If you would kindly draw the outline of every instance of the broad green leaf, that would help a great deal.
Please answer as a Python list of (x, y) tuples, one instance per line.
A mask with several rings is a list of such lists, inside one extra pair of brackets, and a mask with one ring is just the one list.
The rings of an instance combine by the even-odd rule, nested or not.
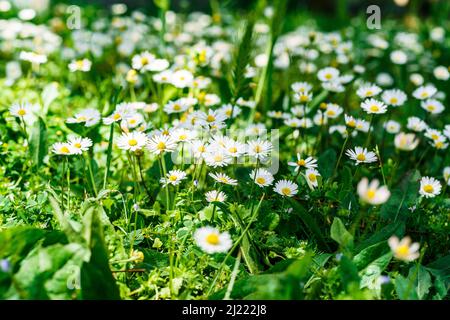
[(331, 229), (331, 235), (330, 233), (331, 238), (337, 242), (343, 249), (347, 249), (351, 252), (353, 248), (353, 237), (347, 230), (342, 222), (339, 218), (335, 217), (332, 224)]
[(413, 284), (412, 280), (406, 278), (400, 275), (398, 275), (395, 280), (395, 289), (399, 299), (404, 300), (418, 300), (417, 292), (416, 291)]
[(408, 277), (411, 281), (414, 281), (414, 284), (415, 290), (419, 299), (425, 299), (432, 285), (431, 278), (430, 274), (424, 266), (418, 265), (419, 266), (414, 266), (410, 268), (409, 272)]
[(345, 289), (345, 290), (349, 290), (349, 286), (353, 283), (358, 284), (358, 286), (360, 282), (360, 278), (358, 274), (358, 270), (356, 266), (347, 256), (343, 255), (340, 259), (339, 264), (339, 272), (342, 283)]
[(35, 121), (31, 130), (30, 144), (29, 148), (33, 165), (38, 168), (43, 164), (44, 157), (47, 155), (47, 131), (45, 123), (40, 116), (37, 121)]
[(379, 231), (372, 235), (368, 238), (363, 241), (357, 246), (356, 247), (356, 252), (362, 251), (365, 248), (372, 245), (382, 241), (387, 241), (392, 235), (396, 235), (400, 237), (403, 236), (404, 232), (405, 226), (404, 222), (396, 222), (398, 223), (393, 223), (386, 226)]
[(104, 242), (103, 231), (103, 226), (100, 219), (100, 214), (101, 207), (94, 203), (90, 208), (86, 210), (83, 220), (84, 228), (83, 233), (91, 253), (89, 261), (83, 263), (81, 271), (81, 293), (83, 299), (120, 299), (120, 295), (109, 266), (109, 255)]
[(356, 255), (354, 256), (353, 261), (359, 270), (363, 269), (367, 266), (372, 262), (381, 256), (389, 250), (387, 243), (383, 241), (383, 242), (378, 243), (368, 247), (364, 249)]

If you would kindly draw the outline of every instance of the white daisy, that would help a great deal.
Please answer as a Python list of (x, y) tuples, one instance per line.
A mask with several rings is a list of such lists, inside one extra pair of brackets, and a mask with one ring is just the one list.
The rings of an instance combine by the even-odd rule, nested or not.
[(417, 117), (409, 117), (407, 120), (407, 128), (416, 132), (421, 132), (428, 128), (428, 126), (424, 121)]
[(368, 83), (368, 84), (361, 85), (356, 92), (357, 95), (362, 99), (373, 97), (379, 94), (382, 90), (381, 88), (376, 85)]
[(205, 197), (207, 202), (211, 203), (212, 202), (225, 202), (227, 198), (226, 194), (224, 192), (215, 190), (211, 190), (211, 191), (205, 193)]
[(178, 88), (183, 88), (187, 87), (191, 85), (194, 78), (192, 74), (192, 73), (187, 70), (179, 70), (174, 72), (171, 76), (171, 77), (170, 81), (172, 85)]
[(188, 101), (181, 99), (179, 99), (175, 101), (169, 101), (163, 108), (164, 111), (168, 114), (177, 113), (181, 113), (186, 111), (190, 106), (187, 102)]
[(398, 89), (393, 89), (391, 90), (387, 90), (383, 92), (382, 96), (382, 100), (383, 100), (385, 104), (392, 106), (399, 106), (403, 105), (406, 101), (407, 99), (407, 95), (402, 91)]
[(229, 185), (233, 185), (233, 186), (237, 185), (237, 180), (231, 178), (227, 175), (223, 173), (209, 173), (210, 178), (211, 177), (217, 182)]
[(85, 127), (90, 127), (95, 125), (99, 123), (101, 116), (99, 111), (95, 109), (91, 108), (87, 108), (80, 111), (80, 112), (76, 113), (74, 117), (69, 118), (65, 121), (68, 123), (85, 123)]
[(443, 171), (443, 177), (445, 182), (449, 185), (450, 185), (450, 167), (445, 167)]
[(400, 132), (395, 136), (394, 140), (394, 144), (397, 149), (405, 151), (411, 151), (415, 149), (419, 143), (419, 139), (416, 139), (416, 135), (412, 133), (408, 133)]
[(420, 255), (419, 251), (420, 245), (419, 243), (411, 243), (411, 237), (404, 237), (401, 241), (395, 236), (389, 237), (388, 243), (390, 248), (393, 253), (395, 258), (401, 260), (409, 262), (417, 259)]
[(148, 142), (147, 147), (151, 152), (157, 155), (161, 154), (165, 152), (172, 152), (176, 149), (177, 145), (177, 143), (171, 136), (162, 134), (159, 134), (152, 136)]
[(439, 101), (435, 99), (428, 99), (426, 100), (421, 102), (421, 107), (432, 114), (438, 114), (443, 112), (445, 108), (443, 104)]
[(155, 58), (155, 56), (147, 51), (140, 53), (132, 57), (132, 68), (138, 70), (140, 70), (145, 67), (149, 65), (149, 63), (153, 61)]
[(10, 114), (13, 116), (21, 118), (24, 118), (31, 115), (32, 109), (32, 105), (29, 103), (13, 103), (9, 109)]
[(258, 160), (264, 161), (268, 156), (274, 147), (270, 141), (259, 139), (249, 141), (247, 144), (247, 149), (248, 155)]
[(330, 82), (334, 81), (338, 78), (340, 73), (338, 69), (331, 67), (327, 67), (320, 70), (319, 70), (317, 75), (319, 80), (323, 82)]
[(52, 152), (59, 155), (67, 155), (80, 154), (81, 152), (82, 151), (73, 147), (68, 143), (63, 143), (57, 142), (52, 145)]
[(421, 86), (414, 90), (412, 94), (416, 99), (423, 100), (430, 98), (435, 94), (437, 93), (437, 91), (436, 87), (430, 84), (429, 85)]
[(378, 100), (374, 99), (370, 98), (372, 99), (368, 99), (361, 103), (361, 108), (365, 110), (368, 114), (382, 114), (386, 112), (387, 110), (387, 106), (382, 102)]
[(290, 197), (294, 196), (298, 191), (298, 185), (288, 180), (284, 180), (281, 180), (277, 181), (274, 187), (274, 191), (283, 196)]
[(387, 132), (391, 134), (395, 134), (399, 132), (401, 128), (401, 126), (398, 122), (393, 120), (388, 120), (384, 125), (385, 128)]
[(223, 167), (227, 166), (232, 163), (233, 159), (231, 156), (220, 147), (216, 145), (212, 145), (210, 144), (207, 149), (206, 153), (204, 155), (204, 159), (207, 166), (210, 166), (215, 168), (219, 167)]
[(230, 157), (237, 158), (245, 154), (246, 150), (246, 145), (240, 142), (239, 142), (227, 137), (225, 137), (224, 146), (222, 147), (226, 150), (225, 151)]
[(250, 174), (249, 174), (251, 179), (260, 187), (264, 187), (268, 186), (272, 184), (274, 179), (273, 175), (267, 170), (262, 168), (258, 168), (260, 169), (252, 170)]
[(83, 72), (87, 72), (91, 70), (91, 68), (92, 62), (88, 59), (84, 58), (86, 59), (77, 60), (73, 60), (68, 66), (69, 70), (72, 72), (80, 71)]
[(327, 106), (325, 113), (325, 114), (328, 118), (332, 118), (332, 119), (336, 118), (343, 112), (343, 108), (336, 104), (330, 103), (328, 103)]
[(132, 151), (134, 152), (142, 149), (147, 144), (148, 140), (147, 136), (144, 133), (135, 131), (134, 132), (128, 133), (124, 133), (119, 137), (117, 139), (116, 143), (119, 148), (123, 150)]
[(89, 138), (78, 137), (74, 137), (74, 138), (69, 139), (68, 143), (75, 149), (78, 149), (82, 151), (87, 151), (93, 144), (92, 140)]
[(166, 185), (171, 184), (175, 186), (181, 183), (181, 181), (185, 179), (186, 178), (186, 174), (184, 171), (178, 170), (170, 170), (166, 175), (166, 176), (161, 178), (160, 181), (163, 185)]
[(317, 167), (317, 160), (312, 157), (308, 156), (310, 157), (302, 158), (302, 157), (300, 153), (297, 153), (297, 161), (295, 162), (288, 162), (288, 165), (291, 166), (295, 167), (295, 172), (297, 172), (302, 168), (308, 169), (312, 169)]
[(228, 232), (220, 233), (217, 229), (212, 227), (206, 226), (207, 227), (202, 227), (196, 230), (194, 234), (194, 238), (198, 246), (204, 251), (209, 254), (220, 253), (224, 253), (228, 251), (232, 246), (232, 241), (230, 236)]
[(308, 184), (312, 189), (318, 186), (318, 181), (317, 177), (322, 175), (315, 169), (307, 169), (304, 175)]
[(350, 149), (347, 150), (346, 153), (352, 160), (356, 161), (356, 165), (360, 164), (361, 163), (370, 163), (375, 162), (377, 161), (377, 157), (375, 153), (371, 151), (369, 151), (365, 148), (359, 147), (355, 147), (354, 150)]
[(369, 180), (365, 177), (358, 183), (357, 192), (359, 196), (362, 201), (372, 205), (379, 205), (386, 202), (390, 196), (390, 192), (386, 186), (379, 187), (379, 181), (376, 179), (372, 180), (369, 185)]

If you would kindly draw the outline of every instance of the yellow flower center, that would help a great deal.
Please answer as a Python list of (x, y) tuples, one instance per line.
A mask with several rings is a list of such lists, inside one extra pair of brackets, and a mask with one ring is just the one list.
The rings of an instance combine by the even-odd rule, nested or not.
[(328, 110), (327, 112), (327, 116), (334, 116), (336, 114), (334, 110)]
[(397, 246), (396, 251), (395, 249), (397, 255), (403, 257), (407, 256), (409, 253), (409, 247), (406, 245), (402, 245), (398, 247)]
[(132, 146), (136, 146), (138, 142), (137, 141), (136, 139), (130, 139), (128, 142), (129, 145)]
[(199, 145), (198, 151), (201, 152), (205, 152), (206, 150), (205, 146), (201, 145), (200, 147)]
[(301, 159), (297, 161), (298, 166), (305, 166), (306, 163), (304, 159)]
[(359, 161), (365, 161), (366, 158), (364, 154), (361, 153), (357, 155), (356, 159)]
[(236, 153), (237, 152), (237, 148), (235, 147), (231, 147), (231, 149), (230, 147), (228, 151), (231, 153)]
[(222, 155), (219, 154), (214, 156), (214, 160), (215, 162), (219, 162), (223, 160), (223, 159)]
[(131, 124), (135, 124), (136, 123), (136, 119), (130, 119), (129, 122)]
[(424, 98), (428, 97), (428, 93), (427, 92), (423, 92), (421, 95), (422, 98)]
[(224, 183), (228, 183), (228, 179), (224, 177), (219, 177), (218, 181), (219, 179), (219, 181)]
[(256, 180), (257, 183), (260, 184), (265, 184), (266, 180), (265, 181), (264, 177), (257, 177)]
[(157, 149), (162, 151), (163, 150), (167, 147), (166, 146), (164, 142), (159, 142), (156, 146)]
[(213, 245), (218, 245), (219, 243), (219, 236), (216, 234), (212, 233), (208, 235), (205, 240), (206, 240), (207, 243)]
[(352, 119), (353, 120), (348, 121), (347, 125), (350, 127), (355, 127), (356, 126), (356, 122)]
[(74, 143), (74, 147), (79, 148), (77, 149), (81, 148), (81, 144), (79, 143)]
[(116, 120), (117, 120), (121, 119), (121, 115), (118, 113), (117, 113), (113, 115), (113, 119)]
[(84, 62), (83, 64), (83, 60), (80, 60), (76, 61), (76, 64), (77, 68), (81, 69), (82, 67), (83, 69)]
[(394, 104), (398, 103), (398, 99), (394, 97), (390, 99), (390, 103), (393, 104)]
[(84, 116), (79, 116), (78, 118), (77, 116), (77, 121), (78, 121), (82, 122), (87, 120), (88, 119)]
[(183, 141), (187, 139), (187, 136), (184, 134), (183, 134), (179, 136), (179, 140)]
[(378, 112), (380, 110), (378, 106), (376, 105), (372, 105), (370, 108), (371, 111), (374, 112)]
[(144, 65), (148, 64), (149, 63), (149, 59), (146, 57), (142, 57), (141, 60), (141, 64)]
[(373, 93), (371, 90), (369, 90), (366, 92), (366, 96), (370, 96), (374, 94)]
[(174, 104), (173, 108), (176, 112), (177, 111), (181, 110), (181, 106), (178, 104)]
[(262, 149), (260, 145), (256, 145), (254, 149), (255, 153), (259, 153), (263, 150)]
[(24, 116), (26, 113), (27, 112), (23, 109), (19, 109), (17, 113), (18, 113), (19, 116)]
[(173, 175), (172, 174), (169, 178), (170, 181), (176, 181), (177, 180), (177, 176)]
[(332, 74), (328, 73), (325, 75), (326, 80), (327, 79), (328, 80), (332, 79)]
[(310, 181), (315, 182), (316, 180), (316, 175), (314, 173), (310, 173), (308, 176), (308, 177)]
[(435, 106), (433, 105), (428, 105), (427, 108), (429, 111), (434, 111), (435, 110)]
[(439, 136), (436, 134), (432, 134), (431, 137), (433, 140), (438, 140)]
[(368, 199), (372, 199), (374, 198), (376, 193), (374, 189), (369, 189), (366, 194), (366, 195)]
[(285, 187), (281, 189), (282, 194), (285, 195), (290, 195), (291, 193), (291, 189), (289, 187)]
[(64, 154), (70, 153), (70, 151), (68, 147), (67, 146), (63, 146), (60, 148), (60, 152), (62, 153), (66, 153)]
[(208, 115), (206, 120), (208, 121), (206, 122), (214, 122), (216, 120), (214, 116), (210, 114), (211, 115)]
[(306, 95), (301, 95), (300, 97), (300, 101), (303, 102), (309, 101), (308, 100), (308, 96)]
[(423, 189), (425, 192), (429, 193), (433, 193), (434, 191), (434, 189), (432, 185), (428, 184), (424, 186)]

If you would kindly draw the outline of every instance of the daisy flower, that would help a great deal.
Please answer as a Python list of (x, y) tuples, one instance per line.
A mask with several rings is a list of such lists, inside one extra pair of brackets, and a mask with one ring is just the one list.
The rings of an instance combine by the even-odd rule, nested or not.
[(395, 258), (401, 260), (409, 262), (417, 259), (420, 255), (419, 251), (420, 245), (419, 243), (411, 243), (411, 238), (407, 236), (400, 241), (396, 236), (389, 237), (388, 243), (390, 248), (393, 253)]
[(295, 93), (306, 92), (310, 92), (312, 89), (313, 88), (312, 85), (307, 82), (296, 82), (291, 84), (291, 88)]
[(356, 120), (353, 116), (345, 114), (344, 117), (346, 126), (350, 127), (351, 128), (355, 128), (356, 126)]
[(450, 73), (448, 68), (444, 66), (437, 66), (433, 71), (433, 75), (439, 80), (446, 81), (450, 79)]
[(266, 140), (262, 140), (258, 138), (259, 139), (249, 141), (247, 144), (247, 151), (248, 155), (256, 159), (257, 160), (264, 161), (268, 156), (271, 151), (272, 151), (273, 147), (272, 143)]
[(390, 57), (391, 61), (395, 64), (402, 65), (407, 63), (408, 59), (408, 58), (405, 52), (401, 50), (396, 50), (391, 52)]
[(179, 99), (175, 101), (169, 101), (163, 108), (164, 111), (168, 114), (177, 113), (181, 113), (186, 111), (190, 106), (187, 102), (187, 101), (180, 99)]
[(229, 185), (233, 185), (233, 186), (237, 185), (237, 180), (231, 178), (227, 175), (223, 173), (209, 173), (210, 178), (211, 177), (217, 182)]
[(407, 95), (402, 91), (398, 89), (393, 89), (391, 90), (387, 90), (383, 92), (382, 97), (383, 102), (388, 105), (397, 107), (402, 105), (406, 102), (407, 98)]
[(78, 137), (74, 137), (74, 138), (69, 139), (68, 143), (75, 149), (77, 149), (83, 151), (87, 151), (93, 144), (92, 140), (89, 138)]
[(288, 180), (284, 180), (281, 180), (277, 181), (274, 187), (274, 191), (283, 196), (290, 197), (294, 196), (298, 191), (298, 185)]
[(249, 174), (251, 179), (260, 187), (264, 187), (268, 186), (272, 184), (274, 179), (273, 175), (267, 170), (262, 168), (260, 168), (256, 170), (252, 170), (250, 174)]
[(421, 102), (421, 107), (432, 114), (438, 114), (443, 112), (445, 108), (443, 104), (439, 101), (435, 99), (428, 99), (426, 100)]
[(81, 150), (73, 148), (71, 144), (67, 143), (63, 143), (57, 142), (52, 145), (52, 152), (59, 155), (66, 155), (81, 154)]
[(337, 118), (343, 111), (343, 107), (342, 109), (339, 105), (331, 103), (328, 103), (327, 106), (325, 113), (325, 115), (329, 118), (333, 118), (331, 119)]
[(223, 148), (224, 148), (226, 152), (230, 157), (237, 158), (245, 154), (246, 150), (246, 145), (240, 142), (234, 140), (230, 138), (226, 137), (225, 139)]
[(387, 132), (391, 134), (395, 134), (399, 132), (401, 128), (400, 124), (396, 121), (392, 120), (388, 120), (384, 125), (385, 128)]
[(394, 144), (397, 149), (404, 151), (411, 151), (415, 149), (419, 143), (419, 139), (416, 139), (416, 135), (412, 133), (408, 133), (400, 132), (395, 136), (394, 140)]
[(356, 122), (356, 130), (359, 131), (367, 133), (368, 132), (370, 127), (370, 123), (369, 122), (362, 119), (357, 119)]
[(182, 128), (180, 128), (173, 130), (171, 133), (171, 137), (177, 142), (188, 142), (196, 138), (196, 133), (194, 130), (190, 130)]
[(134, 152), (142, 149), (147, 144), (148, 140), (147, 136), (144, 133), (135, 131), (134, 132), (128, 133), (123, 133), (119, 138), (118, 136), (117, 140), (116, 144), (120, 149)]
[[(238, 116), (242, 111), (240, 107), (231, 105), (232, 104), (226, 104), (221, 107), (221, 108), (217, 109), (228, 117), (226, 118), (234, 118)], [(232, 114), (233, 112), (233, 116)]]
[(224, 192), (215, 190), (211, 190), (211, 191), (205, 193), (205, 197), (207, 202), (211, 203), (212, 202), (225, 202), (227, 198), (226, 194)]
[(450, 167), (445, 167), (443, 171), (443, 177), (445, 182), (449, 185), (450, 185)]
[(446, 149), (448, 147), (448, 143), (446, 143), (446, 139), (447, 140), (444, 136), (442, 136), (438, 139), (434, 140), (433, 139), (430, 143), (431, 146), (437, 149)]
[(293, 97), (295, 102), (304, 103), (306, 103), (312, 100), (312, 93), (306, 91), (304, 92), (296, 92)]
[(183, 88), (187, 87), (191, 85), (194, 79), (192, 73), (187, 70), (179, 70), (174, 72), (171, 76), (171, 77), (170, 81), (172, 85), (178, 88)]
[(169, 62), (165, 59), (155, 59), (151, 61), (148, 64), (142, 68), (142, 72), (143, 71), (160, 72), (167, 69), (169, 66)]
[(424, 121), (417, 117), (409, 117), (407, 120), (407, 128), (413, 131), (417, 132), (421, 132), (428, 128), (428, 126)]
[(356, 92), (357, 95), (362, 99), (369, 98), (378, 95), (382, 90), (381, 88), (376, 85), (372, 84), (365, 84), (361, 86), (360, 86)]
[(428, 138), (436, 141), (440, 140), (445, 139), (445, 138), (440, 131), (435, 129), (429, 128), (427, 128), (425, 134), (423, 135)]
[(228, 251), (232, 246), (232, 241), (230, 236), (228, 232), (221, 233), (215, 228), (208, 226), (202, 227), (196, 230), (194, 234), (194, 238), (197, 245), (204, 251), (209, 254), (220, 253), (224, 253)]
[(44, 55), (38, 54), (33, 52), (21, 51), (19, 57), (20, 60), (27, 61), (31, 63), (39, 65), (40, 64), (46, 63), (48, 60), (46, 55)]
[(12, 116), (22, 118), (24, 118), (30, 115), (32, 111), (32, 107), (31, 104), (27, 103), (13, 103), (9, 109), (9, 113), (10, 112)]
[(77, 72), (75, 71), (87, 72), (91, 70), (91, 68), (92, 62), (88, 59), (82, 59), (80, 60), (73, 60), (68, 66), (70, 72)]
[(307, 169), (305, 173), (305, 177), (308, 184), (312, 189), (318, 186), (318, 181), (317, 177), (322, 175), (315, 169)]
[(377, 161), (377, 157), (375, 153), (371, 151), (369, 151), (365, 148), (359, 147), (355, 147), (354, 150), (350, 149), (346, 150), (346, 155), (348, 155), (352, 160), (356, 161), (356, 165), (360, 164), (361, 163), (370, 163), (375, 162)]
[(318, 72), (317, 76), (320, 81), (325, 82), (331, 82), (336, 80), (339, 76), (340, 72), (338, 69), (331, 67), (327, 67), (318, 71)]
[(361, 103), (361, 108), (365, 110), (368, 114), (384, 114), (387, 110), (387, 106), (382, 102), (378, 100), (374, 99), (370, 98), (372, 99), (368, 99)]
[(223, 149), (217, 146), (213, 145), (209, 145), (208, 149), (204, 156), (204, 158), (206, 165), (216, 168), (219, 167), (224, 167), (232, 163), (233, 159), (233, 158), (228, 155)]
[(176, 149), (177, 145), (177, 142), (169, 135), (160, 134), (152, 136), (148, 142), (147, 147), (151, 152), (157, 155), (161, 154), (164, 152), (172, 152)]
[(291, 166), (295, 167), (295, 172), (297, 172), (302, 168), (308, 169), (312, 169), (317, 167), (317, 160), (312, 157), (310, 157), (302, 158), (300, 153), (297, 153), (297, 161), (293, 162), (288, 162), (288, 165)]
[(74, 115), (74, 117), (69, 118), (65, 121), (68, 123), (85, 123), (85, 127), (90, 127), (95, 125), (99, 123), (101, 116), (99, 111), (95, 109), (91, 108), (87, 108), (82, 110)]
[(208, 145), (207, 143), (197, 139), (196, 140), (190, 141), (190, 148), (191, 152), (196, 159), (202, 159), (204, 156), (207, 150)]
[(412, 94), (416, 99), (423, 100), (427, 99), (431, 97), (435, 94), (437, 93), (437, 88), (432, 85), (424, 85), (426, 86), (421, 86), (414, 90)]
[(178, 170), (170, 170), (166, 175), (166, 176), (161, 178), (160, 181), (163, 185), (166, 185), (171, 184), (175, 186), (181, 183), (181, 181), (185, 179), (186, 178), (186, 174), (184, 171)]
[(138, 70), (139, 70), (147, 66), (151, 62), (155, 59), (155, 56), (147, 51), (140, 53), (132, 57), (132, 68)]
[(384, 203), (388, 200), (390, 196), (390, 192), (386, 186), (379, 187), (379, 181), (376, 179), (372, 180), (369, 185), (369, 180), (365, 177), (360, 181), (357, 186), (357, 192), (359, 196), (362, 201), (372, 205), (379, 205)]
[(287, 113), (285, 113), (281, 111), (269, 111), (268, 113), (267, 111), (267, 116), (274, 119), (287, 119), (291, 116)]
[(436, 196), (440, 194), (441, 190), (441, 184), (438, 180), (433, 177), (422, 177), (422, 178), (420, 182), (419, 194), (427, 198), (431, 198)]

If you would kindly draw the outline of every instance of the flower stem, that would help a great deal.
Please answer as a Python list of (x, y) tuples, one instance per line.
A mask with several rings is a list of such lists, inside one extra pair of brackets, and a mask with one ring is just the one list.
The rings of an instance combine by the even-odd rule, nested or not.
[(110, 132), (108, 147), (107, 152), (107, 159), (105, 172), (104, 176), (103, 187), (104, 190), (106, 187), (107, 181), (109, 174), (111, 161), (112, 155), (112, 149), (114, 130), (114, 121), (111, 125)]

